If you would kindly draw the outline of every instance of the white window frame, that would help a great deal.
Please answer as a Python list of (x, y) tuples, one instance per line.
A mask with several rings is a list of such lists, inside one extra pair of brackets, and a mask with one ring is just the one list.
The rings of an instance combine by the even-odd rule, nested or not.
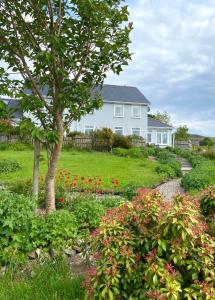
[(131, 134), (134, 135), (135, 135), (133, 132), (133, 130), (139, 130), (139, 135), (136, 136), (141, 136), (141, 128), (139, 127), (133, 127), (131, 130)]
[[(139, 105), (132, 105), (131, 108), (131, 114), (132, 118), (139, 119), (142, 117), (142, 113), (141, 106)], [(134, 114), (134, 109), (137, 108), (139, 109), (139, 114), (137, 115)]]
[[(165, 129), (161, 130), (163, 129), (159, 130), (157, 130), (156, 134), (156, 138), (157, 144), (162, 145), (168, 145), (169, 141), (169, 137), (168, 130), (163, 130)], [(164, 133), (168, 134), (167, 135), (167, 142), (165, 143), (163, 142), (164, 138)], [(159, 144), (158, 139), (158, 134), (161, 134), (161, 141)]]
[(84, 134), (86, 134), (86, 127), (92, 127), (92, 131), (95, 131), (95, 126), (93, 125), (84, 125)]
[[(114, 117), (119, 118), (123, 118), (124, 116), (124, 104), (114, 104)], [(121, 107), (122, 109), (122, 115), (117, 115), (116, 113), (116, 109), (117, 107)]]
[(114, 129), (114, 133), (117, 134), (119, 133), (116, 132), (116, 128), (122, 128), (122, 135), (124, 135), (124, 127), (122, 126), (115, 126)]
[[(152, 134), (153, 132), (150, 128), (147, 133), (147, 143), (150, 144), (152, 143)], [(150, 142), (148, 138), (149, 137), (150, 134)]]

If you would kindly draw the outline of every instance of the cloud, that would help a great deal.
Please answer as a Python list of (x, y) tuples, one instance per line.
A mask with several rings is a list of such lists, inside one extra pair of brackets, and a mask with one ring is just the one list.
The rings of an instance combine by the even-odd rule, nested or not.
[(130, 9), (130, 18), (134, 23), (134, 30), (132, 34), (132, 41), (131, 50), (134, 54), (132, 60), (129, 65), (119, 77), (110, 73), (106, 82), (130, 85), (134, 85), (138, 87), (152, 103), (152, 111), (161, 110), (166, 110), (171, 114), (173, 123), (177, 125), (183, 124), (187, 124), (192, 131), (206, 134), (207, 135), (215, 136), (215, 87), (214, 83), (215, 79), (215, 0), (144, 0), (132, 1), (128, 1)]

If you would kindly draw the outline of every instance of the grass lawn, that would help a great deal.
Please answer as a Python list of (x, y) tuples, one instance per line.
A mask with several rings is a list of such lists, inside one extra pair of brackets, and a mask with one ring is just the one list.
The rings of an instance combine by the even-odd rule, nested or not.
[[(158, 174), (155, 171), (155, 167), (159, 164), (156, 162), (150, 161), (146, 159), (124, 158), (115, 156), (109, 153), (74, 151), (65, 151), (62, 152), (59, 168), (67, 169), (73, 175), (85, 176), (86, 177), (98, 176), (103, 179), (107, 179), (104, 188), (108, 188), (108, 185), (112, 178), (115, 178), (120, 181), (120, 186), (123, 187), (130, 183), (134, 183), (140, 186), (146, 187), (150, 187), (164, 180), (164, 175)], [(9, 182), (26, 180), (31, 179), (33, 163), (33, 150), (17, 151), (7, 150), (0, 152), (0, 159), (14, 159), (21, 163), (22, 169), (13, 173), (4, 174), (0, 174), (0, 182)], [(46, 153), (42, 151), (42, 157), (40, 167), (40, 175), (45, 175), (46, 169)]]
[(80, 287), (83, 281), (83, 279), (79, 277), (72, 277), (71, 273), (66, 263), (62, 261), (53, 261), (44, 264), (43, 266), (39, 266), (31, 267), (25, 271), (17, 270), (11, 270), (7, 271), (6, 275), (0, 277), (0, 300), (68, 300), (80, 300), (84, 299), (84, 290)]

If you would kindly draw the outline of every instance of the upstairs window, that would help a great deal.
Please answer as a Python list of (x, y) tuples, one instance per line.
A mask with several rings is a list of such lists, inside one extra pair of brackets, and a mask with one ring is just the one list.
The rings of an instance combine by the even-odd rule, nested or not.
[(135, 118), (141, 118), (141, 106), (132, 106), (131, 110), (132, 108), (132, 117)]
[(139, 136), (141, 135), (141, 129), (139, 128), (132, 128), (132, 135)]
[(115, 104), (114, 107), (114, 116), (117, 117), (124, 117), (124, 106), (120, 104)]
[(122, 127), (115, 127), (114, 129), (114, 133), (120, 135), (124, 135), (124, 128)]
[(89, 134), (95, 130), (95, 127), (91, 125), (85, 125), (84, 129), (84, 133), (87, 134)]

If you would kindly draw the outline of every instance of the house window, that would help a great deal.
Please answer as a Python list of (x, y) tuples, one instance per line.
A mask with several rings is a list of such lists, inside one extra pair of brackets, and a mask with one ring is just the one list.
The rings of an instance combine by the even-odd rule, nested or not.
[(115, 127), (114, 129), (114, 133), (119, 135), (123, 135), (124, 133), (124, 128), (122, 127)]
[(163, 132), (163, 144), (168, 144), (168, 134), (165, 130), (165, 132)]
[(159, 131), (157, 133), (157, 144), (161, 144), (162, 138), (162, 133), (163, 132)]
[(119, 104), (115, 104), (114, 107), (114, 116), (117, 117), (124, 117), (124, 106)]
[(132, 128), (132, 135), (140, 136), (141, 132), (141, 129), (139, 128)]
[(95, 127), (91, 125), (85, 125), (84, 129), (84, 133), (87, 134), (89, 134), (94, 131)]
[(152, 130), (149, 130), (147, 134), (147, 143), (152, 143)]
[(166, 145), (168, 144), (168, 132), (163, 130), (159, 130), (158, 132), (157, 130), (157, 144), (161, 144)]
[(132, 117), (135, 118), (141, 118), (141, 106), (132, 106)]

